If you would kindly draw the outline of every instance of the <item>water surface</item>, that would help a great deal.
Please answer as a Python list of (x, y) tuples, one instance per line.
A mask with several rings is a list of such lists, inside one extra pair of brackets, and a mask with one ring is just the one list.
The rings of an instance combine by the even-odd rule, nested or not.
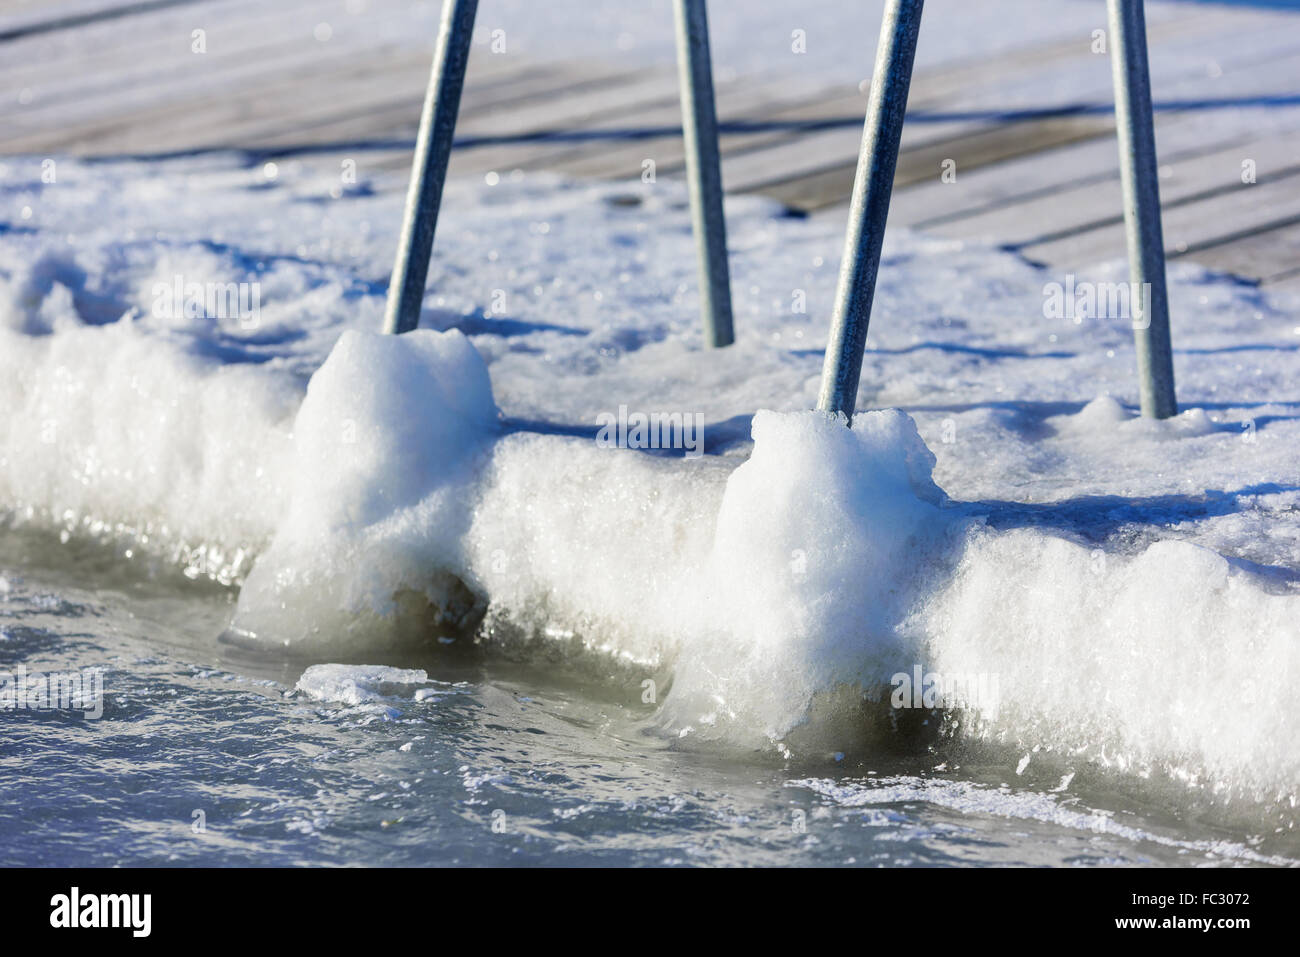
[(98, 547), (63, 545), (45, 535), (11, 531), (0, 534), (0, 670), (57, 671), (104, 668), (104, 713), (98, 721), (70, 711), (0, 711), (0, 862), (9, 865), (500, 865), (504, 864), (629, 865), (1197, 865), (1293, 863), (1300, 850), (1285, 810), (1258, 806), (1225, 808), (1177, 785), (1084, 768), (1067, 779), (1059, 762), (1036, 756), (1018, 776), (1019, 755), (985, 745), (948, 744), (872, 756), (789, 758), (708, 747), (691, 751), (660, 735), (638, 686), (617, 673), (572, 675), (561, 661), (509, 660), (480, 650), (445, 647), (379, 663), (426, 669), (433, 684), (423, 701), (402, 693), (355, 705), (312, 699), (294, 687), (307, 663), (256, 655), (218, 640), (232, 613), (235, 592), (127, 561)]

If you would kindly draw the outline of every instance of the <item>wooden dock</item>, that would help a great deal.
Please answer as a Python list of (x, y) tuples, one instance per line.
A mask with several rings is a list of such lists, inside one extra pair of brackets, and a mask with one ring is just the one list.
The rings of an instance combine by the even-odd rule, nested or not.
[[(428, 71), (432, 37), (412, 38), (399, 0), (369, 0), (364, 29), (324, 26), (323, 12), (339, 15), (339, 2), (279, 7), (259, 0), (0, 0), (0, 121), (5, 155), (149, 158), (237, 149), (255, 158), (349, 156), (383, 188), (402, 189)], [(917, 69), (889, 222), (960, 240), (995, 243), (1062, 270), (1124, 255), (1123, 229), (1107, 58), (1091, 51), (1087, 37), (1068, 37), (1039, 46)], [(1276, 76), (1300, 77), (1300, 13), (1188, 4), (1150, 24), (1165, 237), (1171, 259), (1185, 258), (1270, 287), (1300, 289), (1300, 82), (1279, 90)], [(677, 81), (672, 65), (644, 69), (591, 61), (529, 61), (475, 45), (450, 176), (476, 176), (518, 169), (632, 182), (650, 158), (658, 177), (681, 176), (683, 163)], [(782, 78), (718, 79), (724, 180), (729, 193), (759, 193), (807, 214), (841, 215), (851, 188), (866, 97), (861, 90)], [(1023, 91), (1042, 88), (1041, 102), (1023, 102)], [(1075, 87), (1059, 90), (1062, 75), (1078, 78)], [(203, 30), (203, 52), (195, 52), (195, 30)]]

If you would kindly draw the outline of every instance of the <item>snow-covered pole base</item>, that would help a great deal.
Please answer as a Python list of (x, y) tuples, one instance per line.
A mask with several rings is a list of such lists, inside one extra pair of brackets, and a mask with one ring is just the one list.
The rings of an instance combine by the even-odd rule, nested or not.
[(1140, 322), (1135, 324), (1141, 411), (1147, 417), (1166, 418), (1177, 413), (1171, 352), (1164, 252), (1143, 0), (1108, 0), (1108, 16), (1112, 42), (1112, 67), (1128, 255), (1133, 288), (1142, 291)]
[(848, 227), (818, 403), (819, 410), (853, 415), (908, 95), (924, 0), (888, 0), (884, 13), (851, 203)]
[(731, 345), (734, 337), (717, 125), (705, 0), (675, 0), (674, 4), (686, 161), (693, 225), (698, 254), (704, 339), (708, 346), (717, 347)]
[(453, 140), (477, 7), (477, 0), (445, 0), (430, 79), (422, 112), (398, 250), (389, 286), (383, 330), (388, 333), (400, 333), (412, 330), (418, 325), (443, 188)]

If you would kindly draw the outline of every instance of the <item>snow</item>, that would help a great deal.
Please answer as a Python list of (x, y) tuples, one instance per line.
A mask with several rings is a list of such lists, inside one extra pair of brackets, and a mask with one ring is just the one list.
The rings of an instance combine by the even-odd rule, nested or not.
[[(403, 195), (360, 163), (361, 182), (344, 190), (328, 162), (280, 161), (274, 173), (230, 155), (150, 163), (58, 161), (57, 182), (43, 182), (39, 156), (0, 161), (0, 478), (0, 521), (98, 540), (240, 588), (231, 637), (320, 659), (382, 653), (476, 626), (487, 644), (522, 641), (664, 679), (660, 723), (680, 740), (816, 749), (860, 718), (860, 698), (911, 668), (1000, 676), (1001, 708), (977, 716), (971, 733), (1082, 753), (1112, 767), (1162, 766), (1259, 794), (1292, 790), (1300, 764), (1292, 680), (1300, 653), (1300, 397), (1293, 393), (1300, 302), (1177, 261), (1169, 271), (1180, 416), (1162, 423), (1137, 417), (1131, 328), (1112, 319), (1049, 318), (1046, 287), (1065, 278), (996, 248), (890, 230), (853, 429), (813, 412), (842, 237), (843, 215), (794, 219), (759, 198), (727, 199), (738, 344), (714, 353), (701, 348), (690, 219), (680, 184), (582, 184), (522, 172), (448, 184), (421, 331), (396, 339), (377, 335)], [(719, 79), (785, 73), (814, 82), (854, 83), (869, 70), (880, 4), (710, 4)], [(506, 22), (513, 51), (559, 56), (583, 36), (596, 57), (616, 47), (632, 62), (662, 62), (672, 49), (667, 4), (642, 5), (593, 18), (587, 3), (483, 2), (478, 33)], [(1099, 4), (930, 2), (919, 63), (959, 60), (977, 35), (996, 53), (1054, 37), (1085, 36), (1101, 15)], [(704, 456), (602, 447), (598, 423), (621, 409), (704, 418)], [(362, 703), (424, 673), (330, 665), (309, 668), (298, 688), (318, 699)], [(257, 284), (256, 316), (159, 303), (178, 282)], [(1062, 71), (1056, 86), (1003, 91), (1004, 107), (1109, 80), (1101, 58)], [(1079, 279), (1126, 281), (1120, 250)], [(1192, 41), (1161, 71), (1201, 62), (1205, 52)], [(787, 55), (792, 29), (807, 30), (808, 55)], [(336, 19), (329, 43), (349, 42), (346, 18)], [(1153, 23), (1175, 7), (1150, 3)]]
[(681, 627), (706, 637), (687, 637), (677, 663), (665, 717), (671, 726), (720, 725), (725, 735), (781, 739), (805, 718), (812, 698), (842, 684), (873, 689), (914, 653), (897, 628), (925, 578), (921, 570), (941, 531), (943, 494), (930, 478), (935, 459), (920, 438), (910, 417), (894, 409), (857, 415), (852, 431), (839, 419), (816, 412), (786, 413), (759, 412), (755, 417), (753, 454), (730, 475), (717, 517), (713, 549), (704, 579), (701, 609)]
[[(1295, 356), (1296, 303), (1179, 263), (1170, 270), (1181, 416), (1159, 424), (1136, 417), (1131, 334), (1125, 322), (1044, 318), (1045, 271), (1000, 251), (894, 231), (888, 238), (859, 407), (853, 431), (812, 413), (841, 230), (831, 219), (791, 220), (763, 200), (729, 200), (739, 343), (716, 353), (700, 347), (693, 255), (683, 194), (667, 182), (629, 196), (627, 188), (529, 178), (451, 186), (421, 332), (393, 340), (377, 335), (401, 193), (328, 197), (329, 173), (286, 164), (273, 188), (229, 158), (150, 165), (61, 163), (59, 186), (40, 188), (35, 167), (10, 161), (5, 200), (34, 206), (31, 228), (0, 233), (0, 440), (0, 499), (10, 522), (49, 526), (175, 560), (190, 573), (243, 584), (231, 634), (320, 658), (373, 653), (482, 622), (487, 641), (543, 642), (667, 678), (661, 722), (676, 734), (766, 746), (856, 721), (851, 688), (877, 686), (917, 663), (949, 673), (998, 673), (1004, 702), (982, 733), (1091, 749), (1098, 761), (1165, 762), (1259, 791), (1294, 781), (1296, 714), (1287, 704), (1300, 635), (1300, 492), (1296, 489), (1297, 407), (1286, 390)], [(600, 447), (597, 422), (618, 409), (704, 415), (705, 456)], [(262, 281), (259, 322), (155, 313), (153, 291), (179, 274), (192, 281)], [(1105, 263), (1091, 277), (1123, 276), (1121, 263)], [(483, 312), (497, 289), (505, 294), (502, 314)], [(793, 289), (806, 292), (807, 313), (792, 312)]]
[[(289, 496), (274, 538), (244, 583), (233, 628), (292, 648), (307, 642), (313, 652), (377, 644), (385, 623), (400, 619), (404, 592), (420, 594), (444, 612), (454, 604), (457, 582), (435, 575), (458, 550), (458, 533), (468, 522), (470, 507), (455, 479), (496, 429), (497, 413), (485, 364), (462, 333), (417, 330), (401, 338), (346, 330), (310, 382), (294, 423)], [(370, 632), (363, 640), (356, 633), (365, 626)]]

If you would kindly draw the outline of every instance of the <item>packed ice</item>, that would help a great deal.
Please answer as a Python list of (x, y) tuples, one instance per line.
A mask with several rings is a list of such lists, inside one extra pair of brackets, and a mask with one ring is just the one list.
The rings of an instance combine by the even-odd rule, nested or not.
[[(0, 232), (0, 500), (5, 522), (103, 542), (127, 557), (240, 587), (230, 639), (319, 661), (355, 660), (434, 639), (553, 650), (654, 676), (661, 729), (683, 741), (831, 752), (898, 674), (997, 675), (998, 703), (973, 702), (964, 734), (1072, 751), (1103, 765), (1163, 769), (1258, 794), (1291, 793), (1300, 767), (1294, 688), (1300, 644), (1299, 398), (1288, 392), (1297, 348), (1297, 302), (1182, 263), (1171, 266), (1176, 362), (1183, 413), (1159, 424), (1137, 417), (1131, 333), (1125, 323), (1048, 319), (1042, 304), (1048, 273), (1006, 252), (901, 232), (890, 234), (853, 428), (813, 407), (843, 223), (833, 218), (794, 219), (760, 199), (729, 200), (739, 343), (716, 353), (701, 348), (689, 223), (680, 186), (581, 185), (536, 176), (451, 185), (420, 331), (393, 339), (377, 333), (400, 190), (331, 195), (333, 174), (298, 163), (268, 174), (231, 156), (140, 165), (62, 163), (58, 189), (42, 185), (36, 167), (7, 161), (5, 202), (32, 208), (27, 227)], [(704, 417), (703, 450), (607, 447), (598, 423), (621, 410)], [(191, 281), (258, 282), (257, 314), (214, 314), (207, 303), (174, 306)], [(355, 674), (308, 673), (304, 692), (360, 701), (370, 692)], [(1109, 261), (1092, 275), (1117, 278), (1123, 265)]]

